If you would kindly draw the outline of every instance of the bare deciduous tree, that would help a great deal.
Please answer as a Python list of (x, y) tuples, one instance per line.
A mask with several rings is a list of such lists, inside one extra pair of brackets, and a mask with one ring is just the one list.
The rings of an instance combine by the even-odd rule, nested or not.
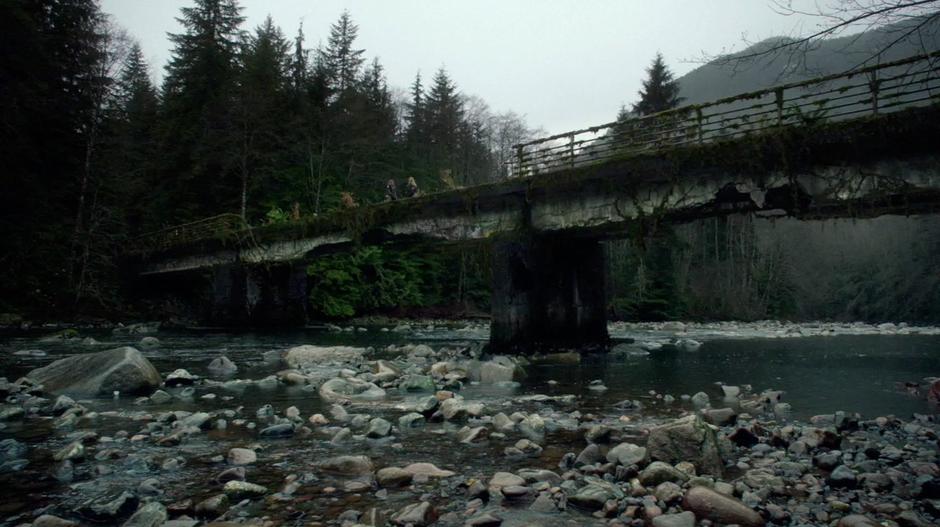
[[(792, 0), (772, 0), (771, 7), (780, 16), (816, 20), (815, 24), (808, 30), (798, 27), (787, 37), (764, 41), (766, 45), (736, 53), (724, 49), (720, 55), (705, 55), (705, 61), (737, 69), (750, 66), (755, 63), (784, 59), (786, 64), (784, 71), (792, 72), (807, 68), (806, 58), (808, 53), (818, 49), (825, 40), (846, 36), (845, 47), (851, 46), (864, 32), (880, 28), (885, 29), (885, 39), (874, 49), (869, 50), (852, 69), (879, 63), (887, 53), (900, 43), (909, 42), (915, 43), (926, 53), (934, 51), (927, 43), (940, 29), (940, 0), (826, 0), (812, 3), (812, 7), (801, 7), (806, 3)], [(744, 40), (749, 46), (755, 43)]]

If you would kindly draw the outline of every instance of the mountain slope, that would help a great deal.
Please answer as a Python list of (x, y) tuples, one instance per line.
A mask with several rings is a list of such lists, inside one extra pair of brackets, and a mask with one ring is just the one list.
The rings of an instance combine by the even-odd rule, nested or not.
[[(703, 65), (678, 79), (684, 104), (695, 104), (782, 84), (845, 71), (855, 67), (885, 48), (913, 25), (920, 23), (922, 19), (913, 19), (854, 35), (822, 41), (815, 49), (805, 52), (797, 51), (793, 52), (771, 53), (759, 60), (750, 60), (746, 63), (720, 60)], [(917, 38), (909, 37), (894, 44), (881, 55), (880, 62), (889, 62), (929, 51), (940, 50), (940, 20), (936, 20), (919, 30)], [(776, 45), (787, 41), (787, 37), (774, 37), (755, 44), (729, 57), (739, 57), (770, 49)]]

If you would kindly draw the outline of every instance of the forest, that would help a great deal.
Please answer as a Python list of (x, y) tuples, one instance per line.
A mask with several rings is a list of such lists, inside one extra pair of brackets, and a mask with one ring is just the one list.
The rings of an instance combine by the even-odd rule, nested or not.
[[(126, 241), (159, 228), (226, 213), (238, 213), (250, 226), (289, 221), (334, 210), (344, 202), (366, 204), (384, 200), (386, 181), (413, 178), (422, 192), (475, 184), (497, 177), (511, 146), (537, 134), (513, 112), (496, 113), (480, 98), (462, 93), (443, 67), (429, 76), (418, 72), (408, 92), (399, 96), (387, 86), (382, 64), (357, 47), (358, 28), (348, 11), (326, 29), (323, 47), (308, 48), (300, 27), (291, 39), (269, 18), (257, 28), (247, 29), (236, 0), (197, 0), (179, 13), (180, 31), (172, 36), (173, 52), (160, 86), (155, 86), (139, 45), (104, 14), (93, 0), (16, 0), (0, 5), (2, 32), (2, 158), (5, 162), (0, 231), (5, 242), (1, 259), (6, 277), (0, 295), (3, 310), (37, 313), (110, 313), (133, 309), (133, 301), (122, 297), (121, 252)], [(404, 267), (467, 266), (467, 254), (414, 256)], [(352, 262), (336, 260), (342, 274), (360, 276)], [(422, 297), (417, 303), (439, 303), (446, 294)], [(323, 308), (321, 315), (344, 315), (348, 310)]]
[[(389, 179), (402, 186), (410, 176), (425, 193), (501, 179), (513, 145), (543, 134), (517, 113), (493, 111), (482, 98), (462, 92), (443, 66), (433, 73), (416, 72), (410, 88), (389, 87), (377, 51), (358, 48), (355, 14), (343, 11), (334, 22), (322, 21), (322, 46), (310, 47), (300, 26), (292, 38), (270, 17), (257, 27), (247, 28), (237, 0), (195, 0), (180, 12), (171, 57), (158, 86), (139, 44), (100, 10), (95, 0), (10, 0), (0, 4), (0, 155), (3, 162), (3, 191), (0, 195), (0, 270), (0, 312), (41, 319), (155, 316), (125, 289), (130, 274), (123, 262), (124, 246), (147, 232), (224, 213), (236, 213), (250, 226), (289, 222), (350, 206), (383, 201)], [(940, 280), (932, 265), (940, 255), (940, 223), (931, 218), (890, 218), (810, 224), (735, 216), (675, 226), (663, 225), (607, 243), (610, 314), (625, 319), (843, 319), (940, 321)], [(321, 320), (388, 312), (485, 313), (489, 299), (489, 248), (363, 248), (319, 259), (309, 264), (311, 312)], [(696, 99), (698, 91), (719, 86), (710, 64), (676, 80), (660, 55), (644, 73), (643, 89), (619, 113), (618, 120), (653, 113)], [(728, 96), (750, 81), (744, 78), (721, 87)]]

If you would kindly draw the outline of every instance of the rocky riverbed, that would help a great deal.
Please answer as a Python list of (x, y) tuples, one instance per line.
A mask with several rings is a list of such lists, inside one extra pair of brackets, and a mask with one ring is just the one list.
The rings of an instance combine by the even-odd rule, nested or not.
[[(191, 334), (182, 338), (145, 326), (119, 329), (116, 335), (21, 338), (3, 340), (4, 370), (17, 374), (0, 383), (0, 482), (6, 490), (0, 504), (2, 525), (329, 525), (932, 525), (940, 521), (940, 474), (936, 414), (927, 398), (939, 389), (919, 366), (888, 382), (919, 411), (903, 415), (859, 415), (850, 407), (809, 415), (755, 370), (755, 382), (716, 383), (703, 367), (701, 376), (655, 390), (634, 379), (632, 388), (620, 384), (620, 373), (691, 359), (722, 363), (722, 350), (711, 338), (751, 339), (739, 325), (634, 325), (611, 328), (636, 335), (602, 359), (563, 354), (525, 359), (484, 356), (477, 323), (445, 328), (430, 323), (384, 328), (333, 328), (280, 341)], [(903, 336), (899, 349), (915, 347), (935, 362), (940, 350), (928, 327), (917, 336)], [(835, 328), (816, 325), (800, 329), (808, 343)], [(898, 333), (907, 327), (846, 326), (850, 330)], [(208, 352), (196, 344), (199, 338), (219, 342)]]

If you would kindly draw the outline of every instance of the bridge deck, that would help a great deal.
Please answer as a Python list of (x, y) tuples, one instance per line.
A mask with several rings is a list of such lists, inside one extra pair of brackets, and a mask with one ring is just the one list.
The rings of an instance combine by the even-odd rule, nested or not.
[[(711, 200), (719, 187), (744, 182), (753, 189), (808, 187), (804, 203), (789, 203), (786, 212), (806, 217), (874, 215), (892, 211), (915, 212), (934, 207), (937, 187), (926, 173), (936, 171), (937, 137), (940, 132), (940, 52), (862, 70), (769, 89), (631, 120), (558, 135), (520, 145), (508, 180), (352, 209), (288, 224), (250, 228), (236, 215), (225, 215), (168, 229), (139, 239), (130, 252), (145, 260), (230, 251), (223, 257), (253, 261), (292, 259), (317, 247), (347, 243), (357, 239), (427, 237), (441, 242), (489, 239), (525, 230), (576, 232), (592, 236), (614, 235), (623, 223), (656, 215), (674, 221), (739, 210), (740, 203), (729, 206)], [(907, 178), (895, 168), (871, 168), (877, 163), (900, 158), (908, 160), (903, 170), (919, 173)], [(874, 179), (845, 168), (854, 166), (873, 169)], [(212, 266), (213, 259), (192, 261), (188, 267)], [(753, 209), (767, 209), (762, 196)]]

